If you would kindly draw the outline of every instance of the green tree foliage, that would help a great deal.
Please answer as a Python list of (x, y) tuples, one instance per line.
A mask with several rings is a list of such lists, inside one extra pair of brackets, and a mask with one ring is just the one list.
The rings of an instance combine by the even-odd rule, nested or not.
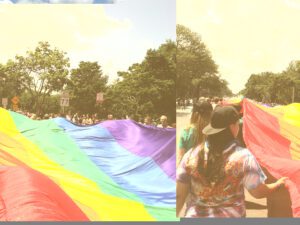
[(106, 93), (106, 98), (104, 106), (107, 113), (112, 112), (116, 112), (118, 117), (125, 117), (126, 115), (143, 117), (148, 114), (158, 116), (164, 114), (174, 121), (176, 116), (175, 115), (175, 90), (176, 68), (176, 63), (175, 59), (176, 55), (176, 47), (175, 43), (171, 41), (167, 41), (156, 50), (152, 49), (148, 50), (144, 60), (140, 63), (133, 64), (126, 72), (118, 72), (119, 80), (114, 84), (110, 86)]
[(256, 74), (252, 74), (248, 80), (248, 81), (245, 86), (246, 86), (245, 90), (242, 92), (244, 96), (259, 101), (270, 102), (273, 97), (271, 86), (272, 81), (276, 75), (270, 72), (263, 72), (265, 73)]
[(202, 41), (200, 36), (189, 29), (182, 25), (177, 25), (176, 32), (177, 30), (177, 52), (176, 56), (177, 62), (177, 82), (176, 87), (177, 93), (177, 97), (181, 98), (190, 97), (194, 97), (198, 98), (201, 96), (215, 96), (232, 95), (231, 91), (227, 88), (227, 83), (218, 76), (218, 69), (216, 64), (212, 58), (211, 54)]
[[(14, 63), (11, 59), (6, 63), (8, 64), (2, 65), (0, 63), (0, 97), (2, 98), (6, 98), (10, 99), (15, 96), (19, 96), (24, 90), (23, 85), (22, 87), (22, 82), (20, 82), (20, 76), (19, 71), (17, 71), (14, 67)], [(10, 102), (8, 102), (8, 106), (10, 107)]]
[(14, 60), (9, 60), (5, 66), (4, 70), (7, 78), (6, 82), (8, 82), (6, 87), (10, 89), (8, 94), (19, 95), (25, 91), (28, 93), (31, 111), (38, 113), (44, 112), (47, 104), (46, 99), (47, 95), (49, 97), (53, 92), (62, 90), (67, 81), (69, 63), (69, 59), (64, 55), (67, 54), (55, 48), (51, 48), (48, 42), (39, 42), (38, 46), (36, 47), (34, 51), (27, 51), (25, 56), (16, 56)]
[(246, 97), (259, 101), (269, 103), (288, 104), (293, 101), (300, 102), (300, 61), (292, 61), (287, 68), (287, 69), (280, 73), (274, 74), (276, 73), (266, 72), (258, 74), (252, 74), (246, 83), (245, 88), (241, 93)]
[[(39, 113), (42, 115), (46, 113), (54, 113), (59, 114), (61, 109), (60, 108), (60, 95), (58, 94), (52, 94), (54, 95), (46, 96), (45, 98), (45, 102), (48, 103), (43, 106), (43, 111)], [(20, 95), (20, 108), (26, 111), (32, 112), (31, 109), (31, 98), (30, 94), (26, 91)]]
[(78, 68), (71, 70), (70, 82), (68, 84), (66, 89), (70, 91), (70, 106), (73, 111), (81, 113), (94, 113), (97, 111), (96, 98), (96, 94), (99, 92), (105, 92), (107, 83), (108, 77), (103, 75), (100, 65), (96, 62), (83, 62), (82, 60), (79, 64)]

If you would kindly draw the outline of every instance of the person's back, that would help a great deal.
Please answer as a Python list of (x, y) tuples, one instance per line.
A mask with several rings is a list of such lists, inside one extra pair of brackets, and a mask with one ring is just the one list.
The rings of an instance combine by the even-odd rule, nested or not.
[(198, 171), (199, 156), (201, 150), (201, 146), (199, 146), (195, 149), (189, 150), (184, 157), (177, 171), (177, 179), (182, 182), (190, 182), (191, 186), (190, 195), (187, 201), (186, 217), (244, 217), (246, 213), (244, 199), (244, 186), (248, 189), (252, 189), (264, 182), (265, 177), (255, 159), (248, 149), (237, 146), (234, 144), (223, 152), (224, 162), (224, 176), (222, 180), (215, 184), (207, 182), (205, 175)]
[(284, 184), (287, 177), (281, 177), (276, 182), (269, 184), (265, 184), (266, 177), (255, 158), (246, 148), (239, 147), (236, 140), (239, 130), (239, 115), (235, 108), (231, 106), (227, 106), (215, 110), (212, 115), (210, 123), (202, 131), (207, 137), (205, 144), (198, 145), (194, 150), (189, 150), (184, 156), (177, 170), (177, 193), (176, 206), (177, 215), (179, 215), (180, 211), (187, 196), (189, 196), (187, 203), (187, 209), (184, 217), (245, 217), (245, 202), (244, 189), (245, 187), (254, 198), (264, 198)]

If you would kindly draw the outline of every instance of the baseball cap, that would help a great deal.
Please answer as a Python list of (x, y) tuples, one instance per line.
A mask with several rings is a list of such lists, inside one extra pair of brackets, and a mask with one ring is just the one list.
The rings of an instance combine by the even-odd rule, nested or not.
[(226, 129), (229, 125), (234, 123), (239, 120), (239, 114), (236, 109), (232, 106), (226, 106), (222, 107), (219, 107), (217, 108), (213, 111), (210, 124), (205, 127), (202, 132), (202, 133), (206, 135), (210, 135), (218, 133)]

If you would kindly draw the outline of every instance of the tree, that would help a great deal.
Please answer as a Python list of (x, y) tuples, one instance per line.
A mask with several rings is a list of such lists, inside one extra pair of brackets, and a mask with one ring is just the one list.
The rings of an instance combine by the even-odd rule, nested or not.
[(294, 85), (294, 83), (292, 79), (285, 75), (281, 74), (279, 75), (274, 77), (271, 84), (271, 88), (273, 91), (273, 99), (270, 101), (277, 103), (284, 104), (288, 104), (292, 102), (292, 88)]
[(265, 102), (269, 102), (283, 104), (288, 104), (294, 101), (300, 101), (300, 61), (292, 61), (287, 68), (283, 72), (279, 73), (265, 72), (258, 74), (252, 74), (245, 85), (245, 89), (241, 91), (244, 96), (259, 101)]
[(291, 62), (285, 71), (283, 71), (283, 74), (288, 77), (293, 81), (293, 86), (291, 87), (293, 91), (292, 90), (293, 94), (292, 100), (297, 101), (295, 102), (300, 102), (300, 60), (296, 60)]
[(51, 95), (54, 92), (62, 90), (67, 81), (69, 63), (69, 59), (64, 55), (67, 54), (55, 48), (51, 48), (48, 42), (39, 42), (34, 51), (27, 51), (25, 56), (16, 56), (14, 62), (13, 60), (9, 60), (6, 65), (6, 73), (10, 80), (15, 80), (14, 84), (18, 83), (19, 87), (16, 86), (12, 91), (22, 90), (26, 90), (28, 93), (30, 101), (31, 110), (41, 114), (45, 110), (46, 102), (46, 97)]
[[(8, 64), (2, 65), (0, 63), (0, 97), (2, 98), (6, 98), (10, 99), (15, 96), (20, 96), (24, 91), (20, 77), (20, 72), (15, 69), (14, 64), (15, 66), (14, 61), (10, 60), (6, 63)], [(12, 106), (10, 101), (8, 101), (8, 102), (8, 107)]]
[(176, 109), (175, 100), (176, 58), (176, 47), (175, 43), (171, 41), (168, 41), (161, 45), (157, 50), (151, 49), (148, 50), (144, 60), (140, 63), (135, 63), (126, 71), (118, 72), (119, 80), (108, 89), (106, 94), (105, 107), (108, 112), (116, 112), (118, 117), (123, 117), (126, 115), (132, 115), (141, 117), (150, 114), (154, 116), (159, 116), (165, 113), (171, 120), (175, 121), (175, 107)]
[(176, 87), (177, 93), (177, 97), (181, 98), (190, 97), (194, 97), (198, 98), (201, 96), (221, 95), (225, 92), (228, 95), (232, 94), (228, 88), (227, 83), (218, 76), (218, 69), (216, 64), (212, 58), (211, 54), (202, 41), (200, 36), (189, 29), (181, 25), (177, 25), (176, 29), (177, 33), (177, 52), (176, 56), (177, 62), (177, 82)]
[(99, 92), (105, 92), (107, 83), (108, 77), (103, 75), (100, 65), (96, 62), (85, 62), (81, 61), (77, 69), (72, 69), (69, 83), (66, 89), (70, 91), (70, 97), (71, 95), (70, 103), (71, 109), (77, 112), (84, 113), (92, 113), (97, 111), (96, 100), (96, 94)]
[(263, 72), (265, 73), (256, 74), (252, 74), (248, 80), (245, 86), (245, 88), (242, 92), (243, 95), (248, 98), (254, 99), (258, 101), (271, 102), (275, 100), (275, 97), (272, 88), (272, 83), (276, 74), (269, 72)]

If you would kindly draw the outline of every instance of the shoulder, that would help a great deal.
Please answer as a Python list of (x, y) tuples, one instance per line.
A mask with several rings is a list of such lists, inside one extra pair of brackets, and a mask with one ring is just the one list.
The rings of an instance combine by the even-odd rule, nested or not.
[(236, 146), (235, 151), (231, 154), (230, 159), (233, 160), (239, 160), (244, 161), (250, 158), (253, 158), (254, 157), (252, 153), (249, 150), (249, 149), (241, 147), (242, 146)]
[(189, 136), (193, 133), (195, 129), (194, 126), (193, 126), (190, 125), (186, 127), (181, 130), (181, 136)]

